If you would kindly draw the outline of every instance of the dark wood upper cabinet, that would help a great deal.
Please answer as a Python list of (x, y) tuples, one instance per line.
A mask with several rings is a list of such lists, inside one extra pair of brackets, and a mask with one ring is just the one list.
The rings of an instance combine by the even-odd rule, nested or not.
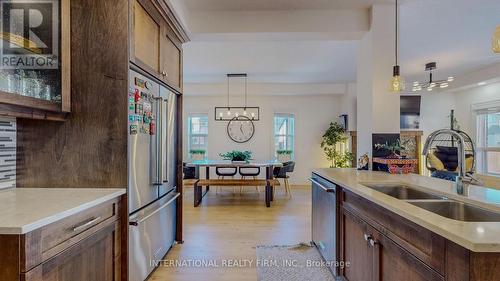
[[(0, 115), (22, 118), (35, 119), (64, 120), (66, 115), (71, 111), (71, 43), (70, 20), (70, 0), (48, 1), (35, 7), (31, 2), (23, 5), (6, 2), (2, 2), (2, 19), (3, 23), (20, 21), (24, 18), (10, 11), (14, 9), (24, 9), (35, 15), (39, 15), (41, 21), (36, 29), (28, 27), (30, 25), (29, 21), (23, 21), (22, 26), (24, 30), (10, 30), (11, 25), (3, 24), (2, 37), (3, 42), (1, 51), (0, 82)], [(25, 30), (29, 28), (29, 33)]]
[(165, 24), (163, 27), (163, 31), (161, 35), (160, 45), (161, 49), (160, 54), (160, 63), (161, 75), (166, 83), (179, 89), (181, 89), (181, 57), (182, 53), (178, 46), (176, 45), (173, 33), (169, 26)]
[(164, 12), (167, 6), (161, 5), (158, 1), (140, 0), (135, 0), (131, 2), (131, 21), (132, 25), (130, 38), (131, 44), (130, 61), (156, 78), (164, 82), (179, 92), (182, 92), (182, 53), (181, 40), (173, 29), (168, 17)]

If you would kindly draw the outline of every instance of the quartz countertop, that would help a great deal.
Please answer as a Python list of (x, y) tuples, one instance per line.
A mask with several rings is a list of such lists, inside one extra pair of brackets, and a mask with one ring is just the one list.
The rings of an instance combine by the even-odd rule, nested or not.
[(448, 181), (414, 174), (400, 175), (392, 175), (384, 172), (366, 171), (359, 171), (355, 169), (315, 169), (314, 173), (343, 187), (387, 209), (468, 249), (477, 252), (500, 252), (500, 222), (466, 222), (450, 219), (433, 213), (365, 186), (362, 184), (377, 183), (401, 183), (409, 185), (413, 188), (445, 196), (451, 199), (475, 205), (496, 212), (500, 212), (500, 190), (471, 185), (469, 189), (469, 196), (463, 196), (456, 193), (452, 182)]
[(9, 188), (11, 189), (0, 190), (0, 234), (24, 234), (49, 224), (95, 206), (122, 195), (126, 193), (126, 189), (112, 188), (101, 189), (89, 188)]

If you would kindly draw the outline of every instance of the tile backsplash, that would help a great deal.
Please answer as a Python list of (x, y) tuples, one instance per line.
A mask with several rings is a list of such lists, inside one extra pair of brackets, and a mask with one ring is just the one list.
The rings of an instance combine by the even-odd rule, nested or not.
[(15, 118), (0, 117), (0, 189), (8, 188), (16, 186), (16, 122)]

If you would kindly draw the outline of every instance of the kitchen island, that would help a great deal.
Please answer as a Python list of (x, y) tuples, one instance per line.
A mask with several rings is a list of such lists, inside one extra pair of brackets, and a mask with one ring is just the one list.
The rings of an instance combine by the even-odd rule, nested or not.
[(125, 189), (112, 188), (102, 189), (76, 188), (13, 188), (0, 191), (0, 247), (3, 251), (0, 255), (0, 281), (27, 280), (45, 281), (54, 280), (127, 280), (127, 218)]
[[(470, 186), (469, 196), (462, 196), (457, 194), (451, 182), (412, 174), (406, 175), (391, 175), (383, 172), (359, 171), (352, 169), (318, 169), (313, 172), (313, 240), (324, 257), (336, 257), (337, 261), (349, 262), (349, 266), (342, 268), (332, 268), (332, 272), (352, 281), (359, 280), (500, 280), (500, 191), (476, 186)], [(335, 226), (328, 228), (331, 234), (325, 235), (325, 231), (319, 231), (318, 217), (335, 212)], [(325, 204), (315, 203), (315, 193), (322, 191), (335, 197), (335, 206), (325, 211)], [(328, 247), (328, 236), (336, 247)], [(333, 253), (324, 253), (325, 249), (333, 249)], [(317, 206), (323, 206), (318, 211)]]

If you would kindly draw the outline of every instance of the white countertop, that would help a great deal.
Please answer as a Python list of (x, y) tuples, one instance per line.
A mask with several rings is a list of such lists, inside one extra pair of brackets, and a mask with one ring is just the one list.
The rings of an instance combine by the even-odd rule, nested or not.
[(10, 188), (12, 189), (0, 190), (0, 234), (24, 234), (49, 224), (82, 211), (88, 209), (126, 193), (126, 189), (108, 188), (104, 189), (84, 188)]
[(364, 186), (362, 183), (404, 183), (417, 189), (426, 190), (432, 193), (444, 195), (448, 198), (472, 204), (493, 211), (500, 212), (500, 190), (492, 189), (471, 185), (468, 197), (458, 195), (453, 187), (453, 183), (449, 181), (412, 174), (404, 175), (392, 175), (384, 172), (360, 171), (353, 169), (318, 169), (313, 172), (363, 197), (395, 213), (452, 241), (472, 251), (479, 252), (500, 252), (500, 222), (465, 222), (449, 219), (390, 196)]

